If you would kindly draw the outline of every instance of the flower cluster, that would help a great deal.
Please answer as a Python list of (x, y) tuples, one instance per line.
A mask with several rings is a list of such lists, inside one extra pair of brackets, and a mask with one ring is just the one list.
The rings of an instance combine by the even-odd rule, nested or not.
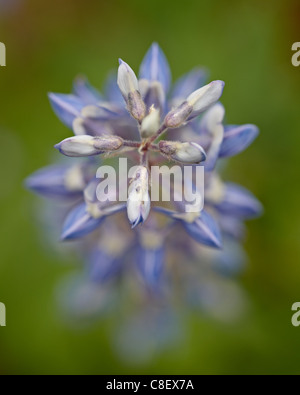
[[(181, 78), (171, 88), (171, 73), (165, 56), (157, 44), (153, 44), (142, 62), (138, 77), (127, 63), (119, 59), (118, 75), (109, 77), (103, 95), (94, 89), (84, 77), (76, 79), (72, 94), (49, 94), (50, 102), (57, 116), (75, 134), (54, 146), (65, 156), (72, 157), (71, 161), (42, 169), (27, 179), (27, 186), (42, 196), (65, 202), (59, 216), (54, 216), (62, 226), (61, 240), (72, 240), (84, 258), (84, 273), (70, 282), (63, 292), (65, 304), (77, 319), (89, 318), (103, 312), (126, 292), (128, 304), (139, 312), (122, 332), (124, 337), (126, 333), (139, 348), (145, 347), (145, 339), (156, 335), (158, 344), (171, 337), (165, 333), (167, 327), (175, 329), (173, 307), (185, 301), (192, 306), (200, 306), (202, 310), (220, 314), (237, 304), (236, 289), (227, 275), (237, 273), (243, 260), (243, 251), (240, 244), (245, 232), (244, 221), (260, 214), (263, 207), (251, 193), (239, 185), (222, 181), (216, 167), (220, 159), (236, 155), (248, 147), (258, 134), (257, 126), (249, 124), (240, 126), (224, 125), (225, 109), (219, 101), (225, 82), (217, 80), (205, 85), (206, 73), (201, 69), (195, 69)], [(173, 163), (180, 167), (204, 167), (204, 210), (200, 204), (198, 210), (186, 212), (182, 201), (174, 197), (183, 186), (173, 183), (170, 201), (151, 202), (150, 190), (157, 187), (150, 182), (152, 166)], [(98, 179), (95, 174), (98, 167), (107, 161), (114, 164), (117, 157), (126, 157), (136, 167), (129, 183), (127, 204), (111, 199), (100, 201), (97, 196)], [(142, 341), (127, 328), (139, 328), (144, 335)], [(195, 187), (195, 176), (191, 176), (187, 182)], [(123, 190), (121, 180), (118, 193)]]

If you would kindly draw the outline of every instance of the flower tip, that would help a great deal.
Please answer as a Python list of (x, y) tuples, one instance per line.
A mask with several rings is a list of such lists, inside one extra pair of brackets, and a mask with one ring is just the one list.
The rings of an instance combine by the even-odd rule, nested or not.
[(60, 149), (61, 143), (57, 143), (59, 144), (54, 145), (54, 148), (60, 151)]
[(215, 80), (213, 81), (212, 81), (209, 85), (215, 89), (216, 89), (218, 93), (219, 92), (220, 97), (219, 98), (222, 96), (224, 90), (225, 84), (225, 82), (221, 80)]
[(223, 248), (223, 243), (221, 239), (215, 239), (213, 245), (214, 248), (220, 250), (224, 249)]
[(135, 221), (131, 223), (131, 229), (135, 229), (136, 227), (144, 222), (142, 215), (140, 215)]
[(258, 206), (257, 213), (257, 217), (263, 216), (265, 212), (265, 209), (262, 203), (258, 202), (259, 203)]
[(82, 74), (79, 74), (75, 77), (74, 82), (77, 83), (81, 84), (87, 82), (87, 78), (86, 76)]
[(55, 104), (57, 102), (58, 98), (58, 94), (57, 94), (53, 92), (48, 92), (48, 94), (47, 95), (49, 100), (51, 104)]
[(252, 132), (253, 138), (256, 138), (260, 133), (260, 132), (259, 128), (255, 125), (250, 125), (251, 130)]
[(60, 241), (62, 242), (75, 240), (77, 238), (75, 237), (74, 236), (74, 231), (73, 233), (72, 229), (64, 229), (61, 234), (60, 237)]
[(52, 92), (48, 92), (47, 97), (48, 95), (48, 100), (49, 100), (51, 105), (54, 105), (55, 101), (55, 94)]
[(220, 86), (223, 90), (225, 86), (225, 82), (221, 80), (215, 80), (217, 81), (213, 81), (212, 84), (216, 84), (220, 85)]
[(123, 65), (121, 64), (126, 63), (120, 58), (117, 60), (119, 61), (119, 65)]
[(23, 182), (23, 187), (28, 190), (32, 190), (34, 189), (34, 185), (32, 176), (30, 176), (26, 178)]
[(60, 237), (60, 241), (62, 242), (67, 241), (71, 239), (70, 236), (70, 234), (69, 233), (65, 231), (65, 232), (62, 233)]

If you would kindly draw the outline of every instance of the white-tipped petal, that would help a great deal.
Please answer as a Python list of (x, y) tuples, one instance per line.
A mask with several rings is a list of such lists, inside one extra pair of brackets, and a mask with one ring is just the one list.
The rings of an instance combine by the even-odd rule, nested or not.
[(129, 94), (139, 90), (139, 86), (137, 78), (134, 72), (129, 65), (120, 59), (119, 58), (120, 67), (119, 65), (118, 73), (118, 77), (117, 82), (122, 94), (126, 101)]
[(211, 171), (215, 168), (216, 163), (219, 156), (220, 151), (224, 136), (224, 127), (222, 123), (225, 115), (225, 109), (221, 103), (217, 103), (210, 108), (205, 114), (200, 125), (209, 132), (211, 139), (211, 143), (207, 153), (206, 170)]
[(182, 143), (183, 142), (164, 141), (160, 141), (159, 146), (161, 153), (169, 158), (175, 161), (185, 164), (198, 164), (206, 160), (206, 154), (202, 147), (197, 144), (192, 142), (188, 142)]
[(190, 94), (186, 100), (181, 103), (177, 108), (171, 110), (166, 116), (164, 121), (164, 125), (168, 128), (176, 128), (184, 125), (186, 121), (190, 121), (218, 101), (222, 94), (225, 83), (217, 80), (197, 90)]
[(160, 111), (156, 109), (152, 106), (149, 111), (149, 113), (143, 120), (141, 126), (141, 135), (143, 138), (147, 138), (151, 137), (158, 131), (160, 124)]
[(145, 222), (150, 212), (151, 205), (149, 191), (149, 179), (148, 172), (147, 168), (143, 166), (139, 166), (136, 171), (133, 178), (132, 182), (129, 188), (129, 195), (127, 203), (127, 210), (128, 218), (133, 228), (139, 224)]
[(196, 164), (201, 162), (205, 160), (206, 156), (205, 152), (201, 146), (195, 143), (182, 143), (180, 148), (177, 151), (173, 158), (178, 161), (184, 163), (194, 163)]
[(107, 152), (114, 151), (118, 149), (123, 145), (123, 141), (120, 137), (116, 136), (111, 136), (95, 137), (87, 135), (80, 136), (75, 136), (64, 140), (60, 143), (55, 146), (56, 150), (57, 149), (63, 154), (70, 157), (81, 157), (97, 155), (103, 152)]
[(131, 193), (128, 199), (127, 206), (127, 210), (128, 218), (133, 228), (140, 224), (141, 223), (145, 222), (150, 212), (150, 197), (148, 193), (143, 195), (142, 194), (135, 191)]
[(201, 126), (211, 133), (212, 134), (214, 134), (215, 129), (217, 125), (222, 124), (225, 114), (225, 109), (224, 107), (221, 103), (217, 103), (208, 110), (203, 117), (201, 121)]
[(140, 122), (143, 120), (146, 114), (146, 107), (139, 90), (139, 84), (137, 78), (135, 74), (128, 64), (119, 59), (120, 64), (118, 72), (118, 85), (123, 96), (125, 101), (126, 101), (128, 110), (133, 118)]
[(61, 153), (67, 156), (74, 157), (81, 157), (95, 155), (100, 152), (94, 147), (94, 137), (86, 135), (81, 136), (77, 136), (65, 139), (60, 143), (55, 146)]
[(187, 99), (188, 104), (193, 107), (193, 113), (200, 113), (204, 111), (208, 108), (213, 104), (217, 102), (221, 96), (224, 88), (225, 82), (217, 80), (212, 82), (209, 84), (193, 92)]

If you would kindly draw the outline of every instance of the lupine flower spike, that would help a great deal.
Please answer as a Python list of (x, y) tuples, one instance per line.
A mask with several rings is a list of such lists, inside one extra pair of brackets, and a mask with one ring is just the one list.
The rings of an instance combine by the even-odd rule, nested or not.
[[(130, 304), (136, 308), (119, 327), (121, 336), (120, 349), (135, 356), (152, 352), (149, 341), (159, 350), (177, 337), (180, 326), (177, 305), (178, 299), (190, 306), (223, 319), (229, 309), (238, 311), (237, 300), (241, 304), (242, 296), (232, 278), (245, 264), (245, 256), (241, 244), (245, 231), (244, 221), (262, 214), (262, 206), (252, 194), (241, 186), (223, 181), (217, 167), (222, 158), (229, 158), (245, 150), (258, 135), (258, 128), (251, 124), (232, 126), (224, 124), (225, 108), (220, 102), (225, 84), (219, 80), (207, 82), (205, 70), (198, 68), (185, 75), (172, 85), (171, 73), (167, 59), (158, 44), (154, 43), (147, 53), (137, 74), (127, 63), (120, 59), (117, 74), (110, 74), (103, 94), (92, 87), (86, 78), (80, 77), (75, 80), (72, 94), (49, 93), (49, 99), (56, 116), (73, 132), (54, 147), (64, 156), (71, 157), (38, 171), (27, 179), (27, 186), (35, 192), (58, 203), (47, 217), (52, 229), (61, 228), (60, 240), (72, 241), (71, 246), (84, 261), (82, 274), (72, 278), (59, 294), (62, 306), (76, 320), (93, 319), (106, 313), (118, 302), (125, 302), (121, 294), (139, 300)], [(108, 157), (114, 165), (118, 156), (135, 166), (128, 177), (121, 175), (114, 189), (108, 184), (104, 199), (99, 199), (99, 184), (106, 168), (99, 173), (98, 166), (105, 166)], [(160, 166), (162, 190), (154, 175), (156, 166)], [(195, 201), (195, 205), (185, 192), (188, 187)], [(201, 178), (203, 182), (204, 192), (197, 183)], [(182, 175), (172, 181), (171, 173)], [(151, 198), (157, 191), (158, 200)]]

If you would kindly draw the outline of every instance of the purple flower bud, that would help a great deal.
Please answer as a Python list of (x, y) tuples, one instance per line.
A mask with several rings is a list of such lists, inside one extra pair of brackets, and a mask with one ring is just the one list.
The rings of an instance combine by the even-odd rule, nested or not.
[(189, 105), (187, 101), (185, 101), (178, 107), (172, 110), (166, 115), (164, 123), (166, 127), (171, 128), (175, 128), (179, 127), (186, 121), (193, 110), (193, 106)]
[(151, 207), (149, 192), (149, 177), (147, 168), (143, 166), (138, 166), (133, 177), (133, 181), (132, 182), (129, 189), (129, 196), (127, 204), (127, 210), (128, 218), (133, 228), (139, 224), (145, 222), (150, 212), (150, 205)]
[(135, 92), (130, 92), (128, 95), (127, 103), (128, 109), (130, 113), (133, 118), (140, 122), (142, 121), (146, 114), (146, 107), (144, 102), (139, 91), (133, 91)]
[(146, 107), (144, 102), (139, 91), (139, 84), (137, 78), (135, 74), (128, 64), (120, 59), (119, 62), (120, 64), (118, 72), (118, 84), (121, 92), (127, 104), (128, 111), (130, 112), (131, 116), (140, 122), (142, 121), (146, 114)]
[(149, 111), (149, 113), (143, 120), (141, 126), (141, 134), (142, 138), (147, 138), (151, 137), (158, 131), (160, 124), (160, 111), (156, 109), (152, 106)]
[(75, 136), (64, 140), (60, 143), (55, 146), (56, 150), (57, 149), (63, 154), (70, 157), (82, 157), (89, 156), (98, 155), (104, 152), (109, 152), (117, 150), (123, 145), (123, 141), (120, 137), (116, 136), (109, 136), (95, 137), (87, 135), (80, 136)]
[(207, 109), (212, 105), (218, 101), (222, 94), (224, 86), (224, 81), (214, 81), (209, 84), (197, 90), (190, 94), (186, 100), (178, 107), (170, 111), (167, 115), (164, 122), (166, 127), (171, 128), (176, 128), (182, 126), (185, 122), (190, 120), (194, 118)]
[(223, 81), (217, 80), (210, 83), (197, 90), (188, 96), (187, 100), (188, 104), (193, 107), (193, 111), (189, 120), (194, 118), (214, 104), (219, 100), (222, 95), (225, 84)]
[(197, 144), (192, 142), (188, 142), (182, 143), (183, 142), (164, 141), (160, 141), (159, 146), (161, 153), (169, 158), (181, 163), (188, 164), (198, 164), (206, 159), (206, 155), (205, 152), (201, 146)]

